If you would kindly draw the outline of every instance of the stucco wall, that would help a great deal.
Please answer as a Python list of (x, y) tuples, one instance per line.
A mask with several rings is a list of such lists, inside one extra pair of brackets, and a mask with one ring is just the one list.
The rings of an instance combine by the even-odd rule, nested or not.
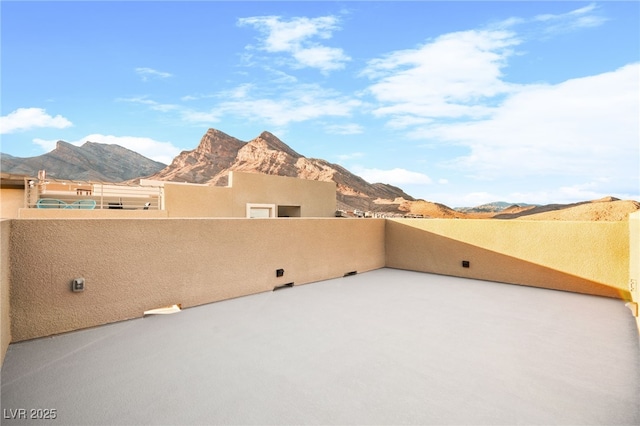
[[(400, 219), (388, 221), (386, 227), (386, 263), (388, 267), (556, 289), (624, 299), (629, 299), (628, 283), (629, 265), (629, 224), (625, 222), (511, 221), (489, 220), (443, 220)], [(461, 267), (464, 259), (470, 262), (470, 268)]]
[[(145, 310), (175, 304), (187, 307), (270, 290), (277, 286), (291, 282), (297, 285), (341, 276), (350, 271), (361, 272), (385, 267), (384, 220), (328, 219), (292, 219), (88, 219), (14, 220), (11, 236), (10, 259), (12, 266), (11, 282), (12, 334), (14, 342), (141, 316)], [(77, 277), (86, 278), (86, 290), (81, 293), (70, 292), (70, 282)], [(276, 268), (285, 270), (284, 277), (276, 278)]]
[[(640, 211), (630, 214), (629, 221), (629, 287), (633, 302), (640, 304)], [(640, 316), (636, 316), (636, 320), (640, 331)]]
[(266, 204), (278, 206), (300, 206), (299, 212), (301, 217), (333, 217), (336, 209), (336, 186), (334, 182), (325, 182), (295, 178), (253, 173), (232, 171), (229, 177), (229, 185), (225, 187), (179, 183), (173, 182), (143, 181), (147, 183), (162, 184), (164, 188), (165, 206), (169, 217), (191, 218), (224, 217), (245, 218), (247, 213), (246, 204)]
[(228, 187), (220, 187), (201, 185), (190, 185), (167, 182), (164, 182), (164, 188), (165, 204), (169, 217), (233, 217), (232, 210), (232, 189)]
[(19, 219), (56, 219), (71, 218), (78, 219), (137, 218), (142, 219), (167, 218), (169, 213), (165, 210), (135, 210), (113, 209), (95, 209), (91, 210), (77, 209), (49, 209), (27, 208), (23, 208), (19, 210)]
[(24, 206), (24, 189), (6, 188), (0, 188), (0, 218), (18, 218), (18, 210)]
[(188, 185), (168, 182), (164, 182), (165, 193), (165, 204), (169, 217), (233, 217), (242, 218), (246, 217), (246, 204), (266, 204), (286, 206), (300, 206), (300, 217), (333, 217), (336, 209), (336, 187), (334, 182), (325, 182), (254, 173), (230, 172), (230, 186), (224, 187), (218, 187), (202, 185)]
[(10, 263), (9, 259), (10, 253), (9, 245), (11, 224), (11, 220), (0, 220), (0, 312), (0, 366), (2, 365), (7, 349), (12, 339), (11, 334), (10, 289)]
[(233, 197), (233, 217), (242, 217), (246, 215), (246, 203), (285, 205), (301, 205), (301, 217), (334, 217), (336, 208), (336, 186), (334, 182), (326, 182), (252, 173), (245, 173), (233, 172), (231, 178)]
[[(640, 213), (635, 213), (628, 222), (563, 222), (460, 220), (304, 219), (94, 219), (0, 220), (2, 235), (0, 329), (2, 333), (0, 352), (3, 358), (9, 343), (141, 316), (145, 310), (175, 304), (187, 307), (270, 290), (277, 286), (292, 282), (298, 285), (342, 276), (351, 271), (363, 272), (386, 266), (390, 267), (534, 286), (629, 299), (639, 300), (637, 283), (631, 295), (632, 280), (640, 278)], [(86, 278), (86, 290), (80, 294), (70, 292), (70, 280), (77, 277)], [(276, 278), (275, 269), (285, 269), (284, 277)], [(470, 268), (461, 267), (462, 259), (470, 262)]]

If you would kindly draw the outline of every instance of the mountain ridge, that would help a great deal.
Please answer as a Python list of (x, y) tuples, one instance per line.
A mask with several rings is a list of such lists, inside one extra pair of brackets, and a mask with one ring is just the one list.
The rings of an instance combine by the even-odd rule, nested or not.
[(117, 182), (151, 174), (165, 167), (166, 165), (147, 158), (136, 152), (115, 144), (104, 144), (88, 141), (79, 147), (60, 140), (52, 151), (39, 156), (22, 158), (4, 154), (0, 155), (0, 168), (4, 173), (21, 174), (36, 176), (39, 170), (47, 170), (48, 175), (53, 178), (93, 181), (106, 181)]
[(501, 212), (505, 210), (521, 208), (525, 208), (538, 206), (540, 205), (518, 202), (516, 203), (512, 202), (498, 201), (487, 203), (473, 207), (455, 207), (454, 209), (461, 212), (468, 213), (472, 213)]
[(615, 198), (610, 196), (595, 200), (566, 204), (537, 205), (525, 203), (494, 202), (475, 207), (453, 209), (443, 204), (414, 198), (398, 187), (382, 183), (370, 183), (339, 165), (324, 160), (304, 157), (267, 130), (248, 142), (242, 141), (219, 130), (211, 128), (204, 135), (195, 149), (182, 151), (169, 165), (156, 162), (121, 146), (87, 141), (80, 147), (58, 140), (55, 150), (36, 157), (22, 158), (0, 153), (2, 173), (36, 176), (39, 170), (46, 170), (49, 177), (61, 179), (115, 182), (138, 182), (142, 178), (223, 186), (227, 185), (229, 172), (233, 170), (336, 182), (336, 205), (339, 210), (356, 210), (383, 213), (388, 216), (401, 216), (435, 218), (554, 220), (602, 220), (613, 221), (626, 220), (629, 213), (640, 210), (640, 202)]
[(382, 183), (370, 183), (341, 166), (322, 159), (309, 158), (299, 153), (268, 131), (264, 131), (254, 139), (244, 142), (216, 129), (209, 129), (194, 150), (184, 151), (177, 156), (170, 165), (147, 178), (151, 179), (197, 183), (222, 186), (228, 184), (228, 175), (230, 171), (258, 172), (267, 174), (323, 181), (335, 181), (337, 190), (337, 209), (354, 210), (386, 211), (395, 212), (400, 204), (376, 203), (377, 199), (393, 200), (398, 199), (413, 201), (413, 197), (407, 194), (400, 188)]

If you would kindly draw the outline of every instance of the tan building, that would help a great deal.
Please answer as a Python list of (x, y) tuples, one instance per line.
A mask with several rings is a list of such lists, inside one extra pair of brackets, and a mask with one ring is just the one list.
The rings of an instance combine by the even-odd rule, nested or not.
[(243, 172), (230, 172), (228, 186), (224, 187), (143, 180), (142, 185), (158, 185), (164, 188), (165, 207), (168, 217), (244, 217), (248, 218), (265, 217), (334, 217), (336, 209), (336, 183)]
[(230, 172), (229, 185), (225, 187), (160, 181), (143, 180), (138, 185), (31, 178), (23, 176), (2, 175), (0, 193), (2, 204), (2, 218), (107, 218), (125, 217), (138, 218), (195, 217), (207, 218), (218, 217), (331, 217), (335, 215), (336, 197), (336, 186), (334, 182), (324, 182), (252, 173)]

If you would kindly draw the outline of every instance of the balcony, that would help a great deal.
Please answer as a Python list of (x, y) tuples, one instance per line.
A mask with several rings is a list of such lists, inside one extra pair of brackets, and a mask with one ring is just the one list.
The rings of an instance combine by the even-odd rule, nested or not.
[[(2, 405), (4, 409), (29, 408), (56, 409), (57, 424), (181, 424), (573, 424), (639, 424), (637, 399), (640, 359), (637, 328), (629, 312), (621, 302), (609, 298), (392, 269), (380, 269), (371, 272), (197, 307), (173, 315), (153, 316), (11, 345), (7, 354), (2, 377)], [(33, 424), (33, 420), (5, 419), (2, 424)]]
[[(2, 373), (2, 424), (33, 424), (29, 409), (54, 410), (57, 424), (639, 424), (640, 360), (637, 309), (639, 213), (628, 222), (611, 223), (335, 218), (282, 220), (220, 219), (23, 219), (2, 222), (2, 340), (6, 353)], [(142, 315), (147, 310), (177, 304), (184, 310), (172, 315)], [(71, 292), (72, 280), (82, 277), (85, 283), (83, 292)]]
[(25, 209), (64, 209), (91, 210), (95, 209), (142, 210), (162, 210), (164, 202), (163, 197), (163, 188), (159, 186), (145, 186), (125, 184), (48, 179), (44, 180), (36, 180), (29, 178), (25, 178)]

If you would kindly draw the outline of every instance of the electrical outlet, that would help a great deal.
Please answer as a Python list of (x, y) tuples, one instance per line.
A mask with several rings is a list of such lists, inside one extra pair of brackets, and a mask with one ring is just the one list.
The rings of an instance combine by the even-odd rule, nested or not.
[(85, 282), (84, 278), (77, 278), (72, 281), (72, 291), (75, 292), (80, 292), (84, 291), (85, 286)]
[(462, 267), (467, 268), (471, 267), (470, 266), (470, 262), (466, 260), (463, 260), (462, 263)]

